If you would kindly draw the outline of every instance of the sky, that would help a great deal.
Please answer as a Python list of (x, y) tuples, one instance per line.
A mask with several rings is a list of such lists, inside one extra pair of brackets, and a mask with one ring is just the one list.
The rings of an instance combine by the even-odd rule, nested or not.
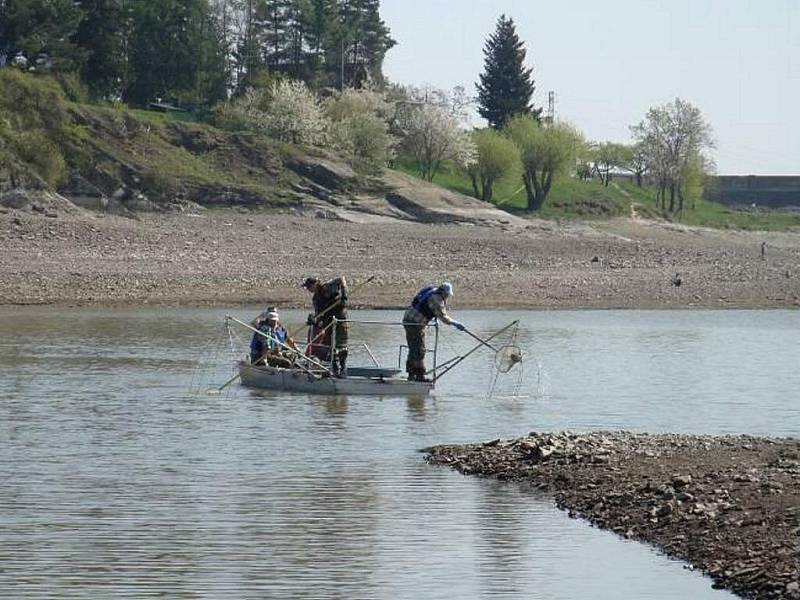
[(641, 122), (649, 108), (680, 98), (698, 106), (713, 129), (716, 146), (711, 152), (720, 175), (800, 175), (800, 0), (552, 0), (382, 0), (381, 13), (398, 45), (387, 54), (384, 71), (392, 82), (450, 88), (460, 84), (474, 94), (474, 85), (483, 67), (483, 46), (502, 12), (514, 18), (520, 38), (525, 42), (536, 85), (534, 104), (546, 107), (548, 91), (555, 91), (557, 117), (574, 123), (590, 140), (630, 142), (629, 126)]

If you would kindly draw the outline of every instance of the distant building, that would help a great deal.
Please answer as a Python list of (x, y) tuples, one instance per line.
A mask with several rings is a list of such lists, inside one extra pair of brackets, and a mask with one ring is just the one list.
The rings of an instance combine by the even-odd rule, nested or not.
[(751, 175), (747, 176), (722, 176), (712, 177), (710, 182), (705, 191), (704, 196), (708, 200), (735, 207), (796, 208), (800, 209), (800, 176), (764, 176)]

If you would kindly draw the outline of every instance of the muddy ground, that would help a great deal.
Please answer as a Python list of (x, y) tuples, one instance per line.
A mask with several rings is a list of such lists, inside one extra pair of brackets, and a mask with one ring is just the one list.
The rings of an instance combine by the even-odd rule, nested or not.
[[(353, 283), (375, 275), (375, 281), (351, 295), (351, 303), (366, 307), (402, 307), (421, 285), (448, 279), (456, 286), (452, 307), (575, 308), (800, 307), (800, 233), (755, 233), (703, 230), (630, 219), (590, 224), (534, 221), (497, 226), (424, 224), (361, 214), (358, 223), (310, 216), (229, 209), (164, 214), (144, 213), (134, 219), (89, 212), (40, 214), (0, 209), (0, 304), (98, 305), (102, 306), (274, 304), (294, 307), (308, 302), (297, 285), (307, 276), (345, 274)], [(761, 241), (766, 241), (765, 258), (761, 257)]]
[(522, 483), (553, 495), (557, 505), (572, 517), (581, 518), (621, 536), (651, 544), (668, 555), (686, 561), (709, 576), (714, 587), (728, 589), (745, 598), (775, 598), (800, 599), (800, 440), (755, 438), (748, 436), (724, 437), (594, 432), (546, 434), (532, 432), (528, 437), (462, 446), (439, 446), (425, 450), (429, 463), (451, 466), (462, 473)]

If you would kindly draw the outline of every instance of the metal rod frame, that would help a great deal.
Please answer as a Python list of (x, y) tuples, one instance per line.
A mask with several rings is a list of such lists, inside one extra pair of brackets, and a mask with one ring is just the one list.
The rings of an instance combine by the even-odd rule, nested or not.
[(515, 320), (492, 335), (485, 340), (481, 340), (481, 343), (477, 345), (450, 365), (441, 373), (436, 375), (433, 380), (435, 384), (438, 380), (468, 357), (482, 347), (489, 344), (488, 342), (502, 334), (513, 326), (517, 325), (520, 321)]
[[(330, 375), (332, 373), (330, 369), (321, 363), (287, 345), (257, 329), (229, 315), (226, 315), (226, 319), (230, 320), (266, 338), (274, 341), (284, 348), (303, 359), (322, 369)], [(314, 374), (309, 368), (308, 371), (309, 374)]]

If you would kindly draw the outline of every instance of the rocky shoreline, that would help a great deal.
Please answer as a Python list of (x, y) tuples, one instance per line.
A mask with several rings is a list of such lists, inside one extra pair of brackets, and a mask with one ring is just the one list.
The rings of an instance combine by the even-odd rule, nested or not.
[[(563, 222), (514, 219), (505, 224), (426, 223), (346, 210), (336, 216), (236, 209), (195, 210), (187, 213), (142, 213), (130, 219), (76, 208), (36, 212), (0, 207), (0, 305), (98, 306), (102, 307), (276, 305), (287, 307), (306, 306), (308, 299), (298, 285), (309, 275), (325, 277), (345, 274), (353, 284), (373, 276), (375, 281), (351, 296), (351, 304), (362, 307), (403, 307), (422, 285), (447, 279), (457, 286), (452, 309), (473, 308), (565, 309), (800, 308), (800, 233), (717, 231), (635, 219), (588, 222)], [(766, 241), (766, 256), (761, 258), (762, 241)]]
[(423, 450), (429, 463), (449, 466), (464, 474), (518, 482), (553, 495), (557, 506), (576, 518), (587, 519), (592, 525), (652, 545), (669, 556), (684, 560), (710, 577), (715, 588), (727, 589), (744, 598), (771, 599), (775, 598), (800, 599), (800, 440), (734, 436), (717, 437), (668, 434), (652, 435), (623, 432), (561, 433), (530, 433), (527, 437), (468, 445), (437, 446)]

